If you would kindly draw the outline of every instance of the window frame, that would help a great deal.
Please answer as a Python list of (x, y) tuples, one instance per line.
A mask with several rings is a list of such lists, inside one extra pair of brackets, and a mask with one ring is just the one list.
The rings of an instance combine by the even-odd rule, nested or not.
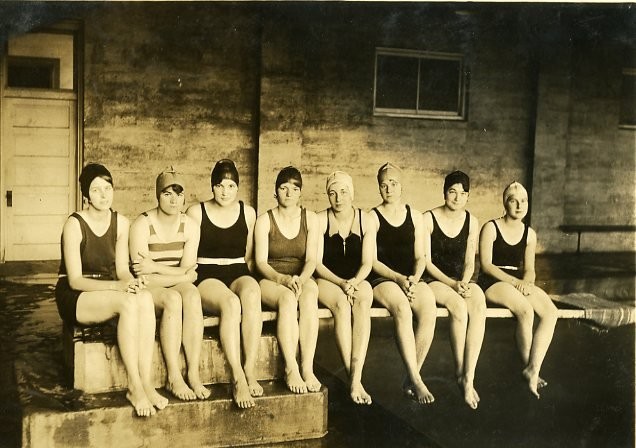
[[(468, 73), (464, 60), (464, 54), (415, 50), (381, 47), (376, 47), (374, 62), (373, 110), (373, 115), (378, 116), (399, 117), (425, 119), (467, 121), (467, 107)], [(421, 61), (426, 59), (454, 61), (459, 62), (459, 73), (457, 111), (451, 111), (432, 110), (422, 109), (404, 109), (377, 107), (378, 59), (379, 56), (392, 56), (412, 58), (418, 60), (417, 88), (415, 94), (417, 108), (418, 106), (420, 91), (420, 73)]]

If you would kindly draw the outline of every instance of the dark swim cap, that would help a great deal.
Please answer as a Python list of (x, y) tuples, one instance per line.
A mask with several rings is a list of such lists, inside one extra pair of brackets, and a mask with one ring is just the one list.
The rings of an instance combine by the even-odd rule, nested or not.
[(451, 186), (457, 184), (461, 184), (465, 192), (469, 192), (470, 186), (470, 181), (468, 175), (460, 171), (455, 171), (446, 176), (443, 189), (445, 195)]
[(217, 162), (214, 167), (211, 173), (211, 186), (217, 185), (221, 183), (223, 179), (228, 179), (234, 181), (238, 187), (239, 183), (239, 174), (237, 169), (233, 161), (229, 159), (222, 159)]
[(79, 178), (80, 187), (82, 195), (87, 198), (89, 197), (89, 192), (90, 186), (92, 182), (95, 178), (100, 177), (108, 182), (113, 185), (112, 175), (103, 165), (95, 163), (89, 163), (83, 168)]
[(292, 166), (287, 166), (281, 170), (277, 176), (275, 184), (275, 191), (283, 184), (289, 182), (297, 186), (302, 189), (302, 177), (300, 171), (296, 168)]

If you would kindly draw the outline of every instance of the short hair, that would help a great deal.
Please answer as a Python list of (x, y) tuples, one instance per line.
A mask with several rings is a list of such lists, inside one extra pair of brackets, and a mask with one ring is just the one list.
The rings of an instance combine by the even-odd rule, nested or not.
[(275, 184), (276, 191), (282, 184), (289, 182), (297, 186), (302, 189), (302, 177), (300, 171), (296, 168), (292, 166), (287, 166), (280, 171), (277, 176)]
[(461, 171), (457, 170), (447, 175), (444, 181), (444, 185), (443, 190), (444, 194), (446, 194), (449, 188), (453, 185), (457, 184), (461, 184), (465, 192), (469, 192), (470, 186), (470, 180), (468, 175)]
[(221, 183), (224, 179), (228, 179), (234, 181), (238, 187), (239, 183), (239, 174), (237, 169), (233, 161), (229, 159), (220, 159), (215, 165), (211, 172), (211, 186), (217, 185)]

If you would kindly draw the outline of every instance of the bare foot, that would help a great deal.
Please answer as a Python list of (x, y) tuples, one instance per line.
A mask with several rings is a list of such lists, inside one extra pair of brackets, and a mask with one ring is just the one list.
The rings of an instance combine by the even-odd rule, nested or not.
[(188, 372), (188, 382), (190, 386), (196, 397), (201, 400), (204, 400), (210, 397), (211, 393), (202, 383), (199, 377), (198, 372)]
[(292, 371), (286, 372), (286, 377), (285, 379), (288, 389), (294, 393), (300, 394), (307, 393), (308, 390), (306, 385), (297, 369)]
[(465, 401), (471, 409), (477, 409), (480, 400), (478, 395), (473, 385), (472, 381), (468, 381), (465, 377), (461, 377), (457, 380), (459, 386), (463, 393)]
[(523, 370), (522, 374), (528, 383), (529, 390), (537, 399), (541, 398), (538, 392), (538, 386), (539, 378), (538, 373), (535, 373), (527, 367)]
[(193, 390), (187, 385), (181, 376), (173, 379), (168, 379), (165, 388), (174, 396), (179, 399), (187, 401), (195, 400), (197, 397)]
[(318, 379), (316, 377), (313, 372), (307, 372), (304, 376), (303, 374), (304, 381), (306, 385), (308, 392), (319, 392), (322, 386)]
[(149, 387), (144, 386), (144, 388), (146, 395), (153, 406), (160, 410), (164, 409), (168, 403), (168, 399), (159, 394), (152, 386), (147, 386)]
[(126, 394), (126, 397), (133, 406), (137, 415), (140, 417), (149, 417), (156, 414), (155, 408), (146, 395), (142, 390), (135, 392), (128, 390)]
[(232, 390), (233, 398), (238, 407), (242, 409), (246, 409), (255, 406), (255, 402), (252, 397), (250, 393), (247, 382), (244, 378), (234, 382), (232, 386)]
[(368, 394), (360, 382), (356, 382), (351, 384), (350, 395), (353, 401), (357, 404), (361, 404), (370, 405), (372, 402), (371, 396)]
[(263, 395), (263, 389), (256, 379), (251, 376), (246, 376), (248, 385), (250, 393), (252, 397), (259, 397)]
[(549, 384), (543, 378), (539, 377), (538, 378), (538, 384), (537, 384), (539, 389), (547, 386)]
[(412, 385), (412, 390), (414, 394), (414, 399), (421, 404), (429, 404), (433, 403), (435, 399), (431, 392), (427, 388), (423, 381), (420, 380)]

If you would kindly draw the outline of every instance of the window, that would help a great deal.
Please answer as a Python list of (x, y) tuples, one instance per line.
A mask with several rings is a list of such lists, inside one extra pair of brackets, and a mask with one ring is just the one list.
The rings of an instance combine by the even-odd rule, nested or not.
[(619, 127), (626, 128), (636, 129), (636, 69), (632, 68), (630, 69), (623, 69), (622, 74), (622, 82), (620, 100)]
[(449, 119), (462, 120), (466, 118), (466, 76), (462, 54), (424, 52), (420, 51), (379, 48), (376, 51), (374, 102), (374, 114), (382, 116), (399, 116), (436, 119)]
[(59, 59), (17, 57), (13, 56), (8, 58), (7, 79), (7, 87), (30, 88), (59, 89)]
[(70, 34), (52, 32), (50, 33), (29, 33), (9, 38), (7, 47), (8, 51), (6, 86), (12, 88), (34, 88), (58, 90), (74, 90), (74, 36)]

